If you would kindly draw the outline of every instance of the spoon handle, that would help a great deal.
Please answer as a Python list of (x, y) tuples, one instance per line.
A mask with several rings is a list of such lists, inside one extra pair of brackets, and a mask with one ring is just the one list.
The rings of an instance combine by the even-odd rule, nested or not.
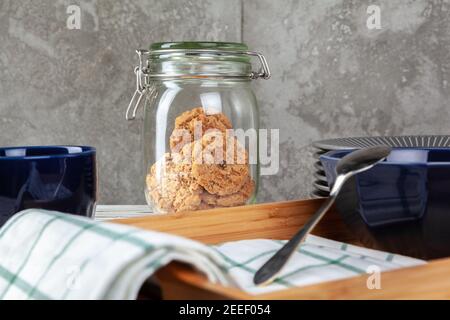
[(328, 198), (326, 200), (317, 211), (305, 225), (271, 258), (257, 271), (254, 277), (254, 283), (258, 285), (271, 282), (277, 275), (288, 261), (298, 247), (317, 224), (332, 205), (337, 197), (333, 194)]

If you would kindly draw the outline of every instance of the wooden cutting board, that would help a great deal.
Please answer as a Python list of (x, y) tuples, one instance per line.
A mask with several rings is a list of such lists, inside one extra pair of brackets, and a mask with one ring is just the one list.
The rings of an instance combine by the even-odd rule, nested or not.
[[(269, 294), (251, 295), (237, 289), (209, 283), (205, 277), (186, 265), (175, 262), (157, 272), (157, 276), (161, 284), (165, 299), (450, 299), (450, 258), (431, 261), (426, 265), (385, 272), (381, 274), (381, 289), (368, 289), (367, 284), (368, 274), (341, 280), (333, 281), (274, 292)], [(112, 222), (130, 225), (145, 229), (167, 232), (183, 236), (209, 244), (214, 244), (229, 241), (260, 238), (277, 239), (288, 239), (304, 224), (320, 205), (321, 199), (262, 204), (231, 208), (210, 210), (117, 220)], [(315, 229), (313, 233), (320, 236), (349, 243), (358, 244), (358, 242), (346, 228), (337, 213), (332, 209)]]

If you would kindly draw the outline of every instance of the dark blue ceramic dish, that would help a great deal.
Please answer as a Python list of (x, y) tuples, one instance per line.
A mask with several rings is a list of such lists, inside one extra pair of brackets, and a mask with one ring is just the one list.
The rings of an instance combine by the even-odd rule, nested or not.
[[(425, 259), (431, 259), (450, 256), (450, 149), (413, 149), (404, 148), (393, 150), (388, 158), (371, 169), (355, 176), (346, 183), (337, 199), (336, 204), (337, 209), (350, 229), (366, 245), (374, 248)], [(336, 177), (335, 168), (338, 160), (351, 151), (332, 151), (320, 157), (326, 173), (327, 179), (331, 186), (334, 182)]]
[(39, 208), (64, 212), (83, 216), (92, 217), (95, 209), (97, 190), (96, 152), (93, 147), (77, 146), (34, 146), (32, 147), (16, 147), (0, 148), (0, 226), (4, 224), (11, 216), (22, 210), (30, 208)]

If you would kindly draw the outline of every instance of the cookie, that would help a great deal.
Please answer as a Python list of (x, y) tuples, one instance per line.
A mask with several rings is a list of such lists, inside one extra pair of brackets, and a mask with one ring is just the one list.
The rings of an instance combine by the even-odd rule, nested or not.
[(248, 176), (247, 180), (239, 191), (230, 195), (220, 196), (212, 194), (206, 192), (202, 193), (201, 198), (203, 204), (213, 207), (231, 207), (235, 206), (244, 205), (248, 200), (254, 191), (255, 185), (254, 181)]
[(201, 139), (194, 142), (191, 146), (187, 145), (185, 148), (191, 147), (192, 157), (192, 166), (191, 170), (192, 176), (207, 192), (221, 196), (228, 195), (238, 192), (247, 180), (249, 176), (248, 154), (235, 137), (222, 134), (223, 133), (217, 130), (206, 134)]
[(171, 154), (166, 153), (163, 158), (158, 161), (152, 166), (146, 179), (147, 189), (147, 195), (156, 208), (163, 212), (175, 212), (191, 210), (197, 210), (201, 204), (201, 195), (204, 190), (191, 176), (191, 169), (189, 165), (176, 157), (174, 162), (174, 158)]
[(169, 139), (170, 148), (172, 152), (179, 152), (185, 144), (192, 142), (198, 139), (210, 129), (217, 129), (224, 133), (225, 133), (227, 129), (232, 129), (231, 121), (222, 113), (206, 114), (202, 107), (198, 107), (188, 111), (186, 111), (176, 118), (174, 129)]
[(167, 173), (170, 169), (171, 161), (170, 153), (166, 153), (162, 158), (152, 165), (146, 179), (147, 192), (146, 196), (150, 199), (155, 208), (163, 212), (169, 212), (173, 211), (172, 206), (172, 200), (167, 194), (170, 189), (168, 186), (173, 179), (169, 179)]

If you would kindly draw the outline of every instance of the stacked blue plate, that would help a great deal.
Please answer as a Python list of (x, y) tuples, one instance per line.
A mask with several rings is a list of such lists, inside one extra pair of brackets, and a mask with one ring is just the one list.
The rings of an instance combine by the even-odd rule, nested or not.
[(367, 137), (338, 138), (318, 141), (313, 143), (313, 145), (316, 149), (314, 156), (314, 165), (315, 169), (314, 176), (315, 179), (313, 184), (314, 186), (311, 196), (315, 198), (322, 197), (327, 197), (329, 194), (329, 188), (323, 167), (319, 159), (320, 155), (333, 150), (340, 150), (357, 149), (379, 145), (385, 145), (397, 148), (450, 148), (450, 135), (419, 135), (417, 136), (389, 136)]

